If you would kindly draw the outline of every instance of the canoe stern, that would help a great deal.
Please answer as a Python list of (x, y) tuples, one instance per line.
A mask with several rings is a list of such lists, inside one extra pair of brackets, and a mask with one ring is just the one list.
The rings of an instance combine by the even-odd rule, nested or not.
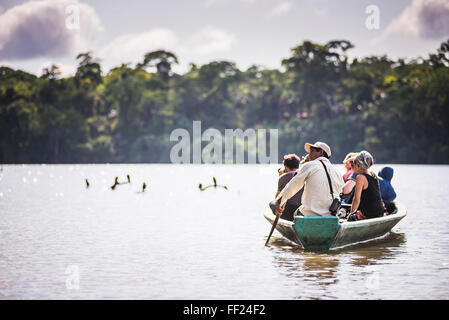
[(335, 237), (339, 230), (340, 226), (338, 218), (333, 216), (328, 216), (304, 217), (295, 217), (295, 222), (294, 227), (301, 243), (305, 249), (311, 249), (326, 250), (331, 247)]

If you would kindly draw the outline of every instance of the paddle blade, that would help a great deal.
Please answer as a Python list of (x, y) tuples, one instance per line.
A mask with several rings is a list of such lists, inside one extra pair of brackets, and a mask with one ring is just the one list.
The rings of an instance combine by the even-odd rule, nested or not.
[(276, 216), (275, 220), (274, 221), (270, 232), (266, 242), (265, 245), (266, 246), (267, 246), (273, 232), (278, 222), (279, 218), (279, 216)]

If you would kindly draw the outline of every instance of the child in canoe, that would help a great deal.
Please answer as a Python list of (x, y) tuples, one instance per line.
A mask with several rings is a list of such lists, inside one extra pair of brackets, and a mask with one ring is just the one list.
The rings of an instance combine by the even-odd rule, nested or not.
[(391, 183), (394, 172), (393, 168), (389, 167), (385, 167), (378, 172), (379, 182), (381, 195), (382, 199), (389, 214), (393, 213), (396, 209), (396, 207), (393, 201), (394, 201), (396, 197), (396, 193)]

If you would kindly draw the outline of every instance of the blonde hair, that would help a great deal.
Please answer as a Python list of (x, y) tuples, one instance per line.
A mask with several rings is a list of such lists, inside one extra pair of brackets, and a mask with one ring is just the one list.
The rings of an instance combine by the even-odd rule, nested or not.
[(349, 152), (351, 153), (348, 153), (345, 157), (343, 161), (343, 164), (345, 164), (350, 161), (352, 161), (357, 154), (358, 153), (353, 152)]
[(362, 170), (366, 170), (370, 168), (374, 163), (374, 160), (372, 155), (367, 151), (363, 150), (357, 154), (354, 160), (354, 161)]

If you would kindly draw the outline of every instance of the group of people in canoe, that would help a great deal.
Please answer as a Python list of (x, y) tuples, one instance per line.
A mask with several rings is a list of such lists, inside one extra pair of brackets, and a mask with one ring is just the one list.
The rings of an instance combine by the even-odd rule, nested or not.
[(393, 176), (393, 169), (385, 166), (377, 175), (369, 169), (374, 163), (373, 155), (364, 150), (357, 153), (349, 153), (344, 160), (345, 172), (341, 173), (331, 164), (330, 159), (332, 154), (330, 148), (326, 143), (318, 141), (314, 144), (306, 143), (303, 147), (308, 154), (301, 159), (295, 154), (284, 155), (283, 167), (278, 170), (279, 175), (278, 186), (274, 202), (274, 213), (282, 219), (293, 221), (295, 216), (324, 216), (337, 215), (341, 218), (346, 218), (348, 222), (379, 217), (395, 212), (395, 206), (394, 201), (396, 194), (391, 184), (391, 180)]

